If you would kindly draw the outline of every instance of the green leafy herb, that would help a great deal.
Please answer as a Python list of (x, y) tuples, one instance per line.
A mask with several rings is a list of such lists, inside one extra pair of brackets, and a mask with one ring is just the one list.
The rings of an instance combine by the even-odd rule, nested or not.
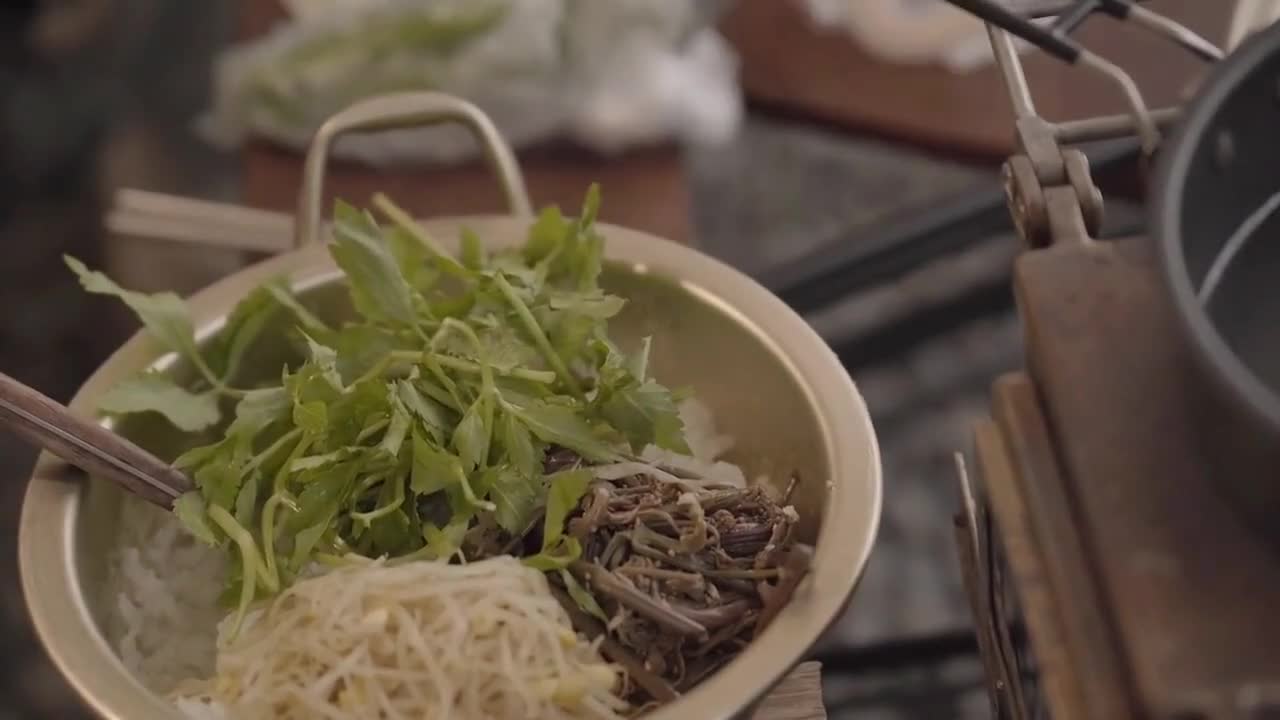
[(381, 555), (399, 555), (415, 551), (423, 545), (424, 541), (417, 539), (409, 516), (402, 507), (406, 493), (404, 480), (399, 477), (385, 482), (379, 498), (379, 506), (365, 517), (353, 512), (352, 517), (358, 521), (370, 523), (369, 534), (374, 553)]
[[(568, 448), (589, 463), (618, 461), (650, 444), (682, 452), (685, 445), (675, 397), (648, 374), (649, 341), (635, 355), (622, 354), (609, 339), (607, 324), (625, 304), (599, 286), (605, 238), (594, 228), (600, 196), (593, 186), (577, 219), (548, 208), (532, 223), (524, 247), (494, 251), (472, 232), (463, 232), (459, 259), (385, 196), (374, 196), (373, 205), (389, 225), (381, 226), (370, 213), (339, 202), (335, 208), (329, 250), (344, 273), (355, 314), (342, 323), (325, 322), (278, 278), (244, 298), (215, 337), (198, 347), (184, 302), (172, 293), (149, 295), (127, 291), (73, 259), (66, 260), (89, 291), (115, 296), (131, 307), (162, 347), (179, 353), (199, 371), (200, 383), (180, 387), (167, 373), (149, 372), (121, 383), (104, 396), (103, 410), (117, 414), (159, 412), (180, 430), (201, 433), (201, 442), (174, 462), (194, 479), (197, 490), (179, 499), (173, 510), (198, 539), (227, 549), (231, 571), (225, 597), (243, 612), (252, 600), (277, 591), (318, 557), (356, 553), (404, 558), (466, 559), (495, 546), (517, 547), (526, 530), (541, 524), (543, 544), (537, 553), (523, 559), (530, 566), (558, 574), (573, 599), (589, 613), (604, 616), (589, 591), (563, 570), (582, 554), (582, 546), (564, 528), (592, 482), (588, 468), (545, 474), (544, 458), (551, 449)], [(298, 354), (272, 373), (279, 383), (253, 387), (233, 387), (241, 376), (262, 378), (255, 347), (283, 329)], [(219, 412), (235, 403), (232, 418)]]
[(219, 444), (218, 450), (212, 454), (209, 461), (199, 466), (193, 473), (193, 478), (197, 486), (202, 492), (208, 505), (220, 507), (228, 510), (232, 510), (243, 480), (247, 461), (247, 454), (242, 443), (232, 440)]
[(569, 371), (563, 360), (551, 345), (544, 331), (517, 292), (506, 279), (501, 272), (493, 276), (495, 285), (510, 304), (518, 321), (560, 379), (577, 396), (582, 396), (582, 391), (579, 382)]
[(321, 435), (327, 430), (328, 417), (327, 406), (325, 402), (317, 400), (295, 404), (292, 415), (294, 425), (303, 432), (312, 435)]
[(528, 478), (510, 466), (503, 465), (490, 470), (492, 476), (489, 480), (489, 498), (495, 503), (495, 520), (501, 528), (514, 535), (521, 533), (528, 527), (533, 518), (540, 499), (540, 484), (530, 482)]
[(392, 323), (413, 324), (414, 318), (410, 289), (377, 225), (370, 216), (340, 201), (336, 207), (330, 251), (337, 263), (346, 274), (357, 309), (371, 320)]
[(323, 334), (329, 331), (329, 327), (298, 301), (282, 280), (274, 280), (266, 283), (263, 287), (275, 300), (278, 304), (288, 310), (298, 322), (302, 330), (309, 334), (316, 335)]
[(296, 569), (302, 568), (306, 563), (309, 557), (329, 527), (328, 522), (317, 522), (317, 523), (298, 531), (294, 540), (294, 550), (289, 561), (289, 567)]
[(175, 294), (167, 292), (149, 295), (123, 289), (100, 272), (92, 271), (77, 259), (67, 256), (64, 261), (78, 276), (83, 287), (89, 292), (117, 297), (133, 310), (149, 333), (168, 350), (176, 351), (194, 363), (210, 381), (214, 380), (213, 373), (197, 348), (193, 327), (185, 302)]
[(624, 299), (616, 296), (600, 293), (566, 292), (552, 293), (548, 300), (549, 307), (554, 310), (571, 311), (576, 315), (590, 319), (608, 319), (618, 314), (625, 304)]
[(197, 492), (188, 492), (178, 498), (174, 504), (174, 511), (177, 516), (197, 539), (211, 546), (218, 545), (218, 538), (206, 515), (206, 507), (203, 497)]
[(560, 445), (573, 450), (588, 459), (605, 462), (617, 459), (618, 453), (606, 443), (595, 436), (590, 425), (580, 412), (569, 406), (553, 404), (545, 401), (535, 401), (524, 406), (509, 405), (508, 409), (536, 436), (544, 442)]
[(513, 470), (526, 481), (536, 480), (540, 473), (541, 461), (541, 454), (534, 446), (530, 431), (514, 413), (504, 411), (501, 423), (501, 443), (505, 446), (506, 456)]
[(433, 238), (404, 211), (383, 194), (379, 193), (372, 198), (373, 205), (389, 219), (409, 238), (416, 242), (420, 249), (440, 265), (442, 269), (457, 277), (468, 277), (470, 274), (465, 267), (445, 251), (437, 241)]
[(553, 206), (544, 209), (529, 230), (528, 239), (523, 251), (523, 258), (530, 265), (536, 265), (554, 256), (559, 251), (571, 229), (571, 225), (562, 215), (559, 208)]
[(559, 543), (536, 554), (523, 559), (524, 564), (535, 569), (548, 572), (566, 568), (581, 556), (582, 549), (578, 539), (572, 536), (566, 536), (561, 538)]
[(379, 450), (392, 457), (397, 457), (408, 433), (409, 433), (412, 421), (408, 411), (400, 401), (396, 386), (391, 386), (389, 390), (389, 404), (391, 408), (391, 417), (387, 429), (379, 446)]
[(162, 414), (176, 427), (187, 432), (197, 432), (215, 425), (220, 419), (217, 393), (211, 392), (193, 393), (177, 385), (166, 375), (154, 372), (147, 372), (135, 377), (121, 381), (106, 392), (99, 402), (99, 409), (107, 413), (120, 415), (153, 411)]
[(255, 469), (250, 471), (241, 486), (234, 504), (234, 518), (242, 527), (249, 527), (253, 525), (258, 514), (258, 501), (264, 479), (261, 473)]
[(484, 269), (487, 262), (487, 257), (480, 239), (474, 232), (468, 229), (463, 229), (461, 236), (461, 263), (470, 270), (477, 271)]
[(401, 380), (396, 383), (397, 392), (400, 401), (416, 419), (420, 420), (424, 429), (434, 438), (438, 441), (449, 424), (446, 415), (446, 410), (436, 401), (424, 395), (413, 383), (406, 380)]
[(297, 509), (293, 514), (288, 516), (285, 526), (287, 531), (298, 532), (319, 523), (328, 523), (335, 517), (353, 487), (361, 468), (355, 461), (331, 465), (314, 471), (314, 476), (308, 479), (297, 499)]
[(525, 564), (544, 571), (563, 568), (581, 555), (581, 547), (576, 538), (564, 534), (564, 527), (569, 514), (577, 507), (591, 480), (590, 472), (584, 469), (576, 469), (557, 473), (549, 478), (549, 487), (543, 532), (543, 542), (540, 554), (525, 559)]
[(237, 304), (229, 316), (225, 326), (213, 343), (208, 353), (211, 368), (225, 383), (233, 382), (246, 355), (266, 330), (280, 308), (277, 296), (288, 291), (277, 289), (274, 293), (271, 286), (262, 286), (252, 292)]
[(288, 415), (293, 405), (292, 399), (283, 387), (270, 387), (247, 392), (236, 406), (235, 418), (227, 431), (228, 435), (235, 435), (252, 438), (272, 424), (282, 420)]
[(491, 429), (486, 422), (486, 413), (489, 413), (487, 397), (482, 394), (470, 407), (454, 431), (452, 441), (455, 449), (464, 467), (468, 472), (486, 464)]
[(413, 465), (411, 487), (414, 493), (423, 496), (429, 495), (461, 482), (465, 479), (462, 461), (456, 456), (436, 447), (420, 435), (415, 435), (413, 439)]
[(424, 536), (426, 543), (426, 548), (433, 559), (446, 559), (451, 558), (460, 552), (463, 539), (468, 526), (466, 521), (456, 521), (439, 528), (433, 524), (427, 524), (424, 528)]
[(591, 478), (590, 472), (584, 469), (576, 469), (557, 473), (549, 478), (549, 489), (543, 540), (543, 551), (556, 545), (563, 535), (565, 522), (570, 512), (574, 510), (585, 493)]
[(567, 569), (559, 568), (559, 575), (569, 595), (582, 610), (604, 622), (608, 622), (609, 618), (594, 597), (577, 580)]
[(375, 373), (386, 370), (394, 352), (404, 345), (390, 329), (372, 325), (361, 325), (351, 324), (331, 333), (325, 337), (326, 345), (334, 350), (335, 358), (335, 366), (342, 381), (346, 383), (353, 383), (371, 372)]
[(625, 362), (627, 370), (636, 381), (643, 382), (646, 380), (647, 369), (651, 347), (651, 337), (645, 337), (642, 341), (640, 349), (629, 358)]
[(683, 437), (683, 424), (678, 409), (669, 392), (654, 381), (646, 381), (639, 384), (632, 383), (620, 388), (613, 389), (607, 393), (601, 407), (602, 416), (614, 427), (623, 433), (634, 451), (639, 452), (647, 445), (654, 444), (662, 448), (683, 453), (690, 452)]

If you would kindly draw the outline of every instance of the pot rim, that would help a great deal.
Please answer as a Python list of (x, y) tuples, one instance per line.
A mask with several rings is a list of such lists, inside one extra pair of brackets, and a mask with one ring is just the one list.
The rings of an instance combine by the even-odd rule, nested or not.
[[(757, 282), (729, 266), (694, 249), (627, 228), (601, 223), (597, 224), (608, 239), (607, 259), (632, 266), (635, 271), (669, 277), (752, 332), (784, 365), (802, 389), (819, 422), (831, 475), (812, 570), (794, 597), (765, 632), (729, 664), (680, 699), (649, 714), (651, 720), (686, 718), (727, 719), (745, 711), (798, 663), (826, 629), (840, 617), (866, 567), (879, 526), (883, 487), (879, 448), (866, 405), (853, 382), (831, 349), (801, 317)], [(76, 529), (84, 485), (67, 477), (63, 463), (42, 453), (24, 499), (19, 530), (19, 558), (22, 587), (38, 637), (61, 672), (96, 713), (111, 720), (147, 720), (174, 717), (174, 707), (148, 692), (124, 667), (102, 635), (85, 602), (76, 558)], [(341, 275), (321, 246), (313, 245), (254, 264), (197, 292), (188, 302), (200, 339), (218, 331), (231, 304), (258, 283), (284, 274), (298, 290), (326, 283)], [(173, 355), (158, 358), (151, 340), (140, 332), (130, 339), (93, 374), (70, 403), (71, 410), (92, 417), (96, 397), (125, 372), (173, 361)], [(514, 237), (494, 230), (512, 222), (525, 226), (525, 219), (492, 215), (442, 218), (422, 222), (439, 237), (456, 237), (449, 229), (465, 223), (482, 237)]]
[(1208, 365), (1217, 378), (1248, 412), (1274, 429), (1280, 430), (1280, 392), (1264, 384), (1227, 344), (1205, 310), (1192, 286), (1186, 262), (1181, 214), (1188, 175), (1196, 154), (1209, 139), (1223, 106), (1263, 62), (1280, 52), (1280, 23), (1253, 35), (1225, 60), (1215, 65), (1207, 76), (1179, 126), (1162, 151), (1156, 170), (1156, 191), (1150, 214), (1152, 228), (1156, 236), (1168, 293), (1176, 309), (1177, 320), (1199, 360)]

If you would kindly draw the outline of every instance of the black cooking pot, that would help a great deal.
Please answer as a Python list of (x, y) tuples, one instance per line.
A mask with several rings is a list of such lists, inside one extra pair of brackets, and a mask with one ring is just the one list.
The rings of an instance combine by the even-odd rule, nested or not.
[(1195, 359), (1199, 377), (1191, 378), (1187, 388), (1203, 398), (1203, 440), (1215, 481), (1258, 528), (1280, 541), (1280, 27), (1279, 23), (1258, 33), (1212, 69), (1174, 134), (1162, 146), (1149, 203), (1152, 235), (1160, 245), (1165, 278), (1184, 339)]

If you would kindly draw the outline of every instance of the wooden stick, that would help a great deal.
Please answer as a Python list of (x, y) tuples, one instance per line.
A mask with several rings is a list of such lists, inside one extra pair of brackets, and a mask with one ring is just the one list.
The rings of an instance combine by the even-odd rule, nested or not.
[(752, 720), (826, 720), (827, 716), (823, 703), (821, 684), (821, 663), (811, 661), (800, 664), (763, 699), (751, 715)]
[(294, 224), (292, 216), (288, 214), (223, 203), (125, 188), (116, 193), (115, 202), (106, 217), (106, 225), (111, 232), (132, 237), (175, 242), (185, 242), (226, 249), (275, 254), (291, 250)]
[(165, 508), (172, 507), (174, 500), (193, 487), (190, 481), (183, 473), (126, 439), (95, 423), (75, 415), (66, 407), (8, 376), (0, 372), (0, 424), (34, 445), (48, 451), (90, 474), (110, 479), (141, 498)]

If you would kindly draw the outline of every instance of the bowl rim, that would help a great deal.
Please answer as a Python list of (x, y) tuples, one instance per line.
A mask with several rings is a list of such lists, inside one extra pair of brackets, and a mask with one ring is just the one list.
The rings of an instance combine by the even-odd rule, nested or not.
[[(673, 720), (691, 717), (726, 720), (747, 710), (790, 671), (843, 612), (866, 567), (879, 528), (883, 487), (880, 451), (866, 404), (836, 356), (805, 320), (755, 280), (698, 250), (631, 229), (599, 222), (607, 241), (607, 259), (632, 266), (633, 271), (666, 276), (745, 327), (777, 356), (802, 389), (817, 416), (833, 478), (826, 483), (828, 492), (812, 570), (788, 605), (762, 635), (729, 664), (681, 698), (647, 715), (650, 720)], [(64, 472), (67, 466), (46, 453), (37, 462), (23, 503), (19, 529), (19, 563), (22, 588), (37, 635), (56, 666), (92, 711), (109, 720), (148, 720), (174, 717), (175, 707), (146, 690), (124, 667), (104, 638), (86, 605), (76, 562), (76, 528), (84, 485)], [(267, 259), (215, 282), (187, 300), (200, 340), (220, 330), (230, 305), (262, 281), (283, 276), (300, 291), (342, 275), (318, 244)], [(93, 417), (95, 398), (123, 375), (151, 365), (164, 366), (175, 358), (158, 352), (150, 338), (139, 332), (119, 348), (82, 386), (69, 405), (73, 411)], [(440, 238), (455, 238), (462, 224), (501, 247), (524, 235), (525, 219), (491, 214), (423, 220), (423, 225)], [(510, 223), (519, 223), (520, 232), (511, 232)]]

